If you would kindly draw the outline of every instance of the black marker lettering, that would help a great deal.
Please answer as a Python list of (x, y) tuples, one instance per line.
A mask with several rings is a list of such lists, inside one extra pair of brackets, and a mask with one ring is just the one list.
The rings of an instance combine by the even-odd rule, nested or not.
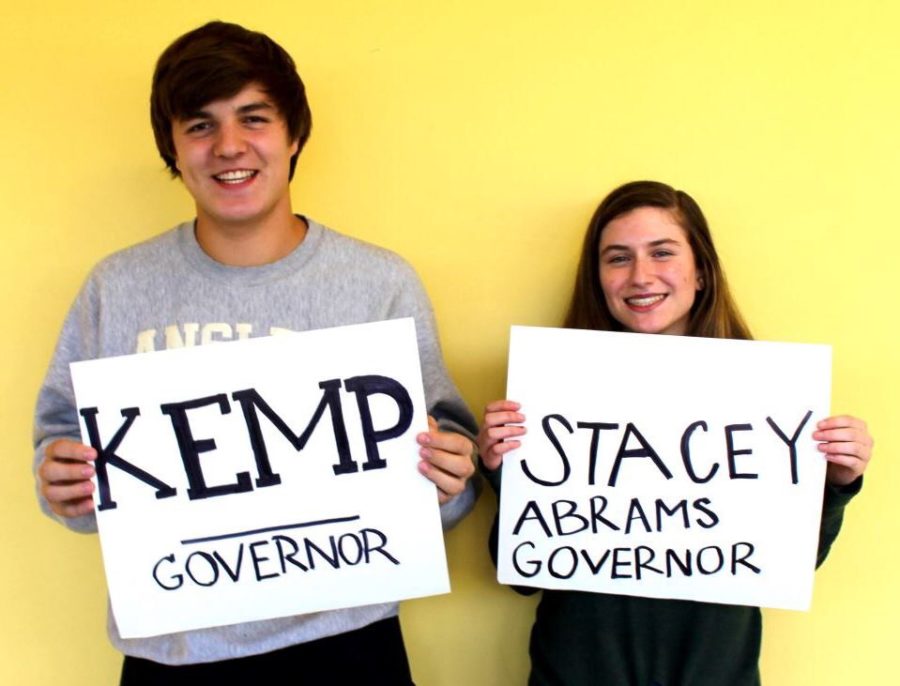
[[(633, 424), (629, 422), (626, 426), (619, 450), (616, 456), (613, 468), (611, 472), (608, 484), (611, 487), (615, 487), (621, 462), (625, 458), (644, 458), (649, 457), (667, 480), (674, 478), (672, 474), (665, 465), (655, 451)], [(629, 439), (633, 434), (641, 446), (640, 448), (626, 449)]]
[(176, 495), (176, 489), (120, 457), (115, 453), (129, 429), (140, 414), (139, 408), (123, 408), (120, 414), (126, 419), (107, 445), (103, 446), (100, 439), (97, 421), (98, 407), (79, 409), (79, 413), (84, 419), (90, 444), (97, 452), (97, 457), (94, 463), (98, 481), (99, 500), (98, 510), (116, 509), (117, 504), (111, 497), (108, 474), (108, 466), (115, 466), (156, 489), (156, 498), (161, 499)]
[(737, 471), (735, 456), (752, 454), (752, 450), (748, 448), (742, 449), (735, 449), (733, 434), (738, 431), (749, 431), (753, 429), (752, 424), (734, 424), (725, 426), (725, 430), (729, 471), (729, 475), (731, 479), (758, 479), (758, 475), (754, 473), (741, 473)]
[(599, 436), (601, 431), (618, 429), (619, 425), (611, 423), (601, 423), (579, 422), (575, 425), (579, 428), (588, 428), (592, 430), (589, 464), (588, 481), (589, 485), (595, 485), (595, 474), (598, 450), (599, 446)]
[(771, 417), (767, 417), (766, 421), (777, 435), (788, 445), (790, 455), (792, 484), (796, 485), (799, 481), (796, 448), (796, 443), (802, 430), (812, 415), (811, 410), (806, 413), (801, 422), (789, 440), (786, 435), (774, 421)]
[(188, 411), (216, 404), (223, 415), (230, 413), (231, 409), (226, 394), (218, 394), (213, 396), (177, 403), (168, 403), (160, 406), (162, 413), (170, 417), (189, 484), (188, 493), (189, 499), (194, 500), (242, 492), (252, 491), (253, 488), (248, 471), (236, 474), (236, 482), (212, 486), (206, 484), (199, 457), (200, 453), (216, 450), (215, 439), (194, 439), (187, 414)]
[[(347, 391), (355, 393), (362, 426), (363, 436), (366, 449), (367, 459), (363, 467), (364, 471), (386, 467), (387, 462), (379, 457), (378, 443), (400, 436), (410, 427), (413, 416), (413, 408), (412, 401), (405, 387), (395, 380), (384, 376), (368, 375), (346, 379), (344, 385)], [(388, 395), (398, 406), (399, 416), (395, 425), (385, 429), (378, 430), (374, 429), (368, 397), (374, 394)], [(335, 473), (338, 474), (338, 466), (335, 466)]]
[(545, 480), (535, 476), (531, 471), (524, 458), (520, 462), (521, 468), (527, 477), (535, 483), (545, 486), (555, 486), (563, 484), (569, 477), (571, 470), (569, 461), (557, 437), (551, 428), (550, 421), (553, 420), (561, 424), (570, 434), (574, 432), (570, 423), (566, 420), (564, 416), (557, 414), (545, 416), (542, 421), (542, 427), (545, 434), (560, 456), (562, 463), (562, 473), (561, 478), (557, 481), (553, 481)]
[(714, 463), (705, 477), (699, 477), (694, 470), (690, 454), (690, 441), (694, 431), (699, 427), (705, 432), (708, 430), (707, 423), (701, 420), (691, 423), (682, 435), (681, 444), (681, 452), (684, 465), (689, 478), (696, 483), (705, 483), (711, 480), (719, 469), (719, 463)]

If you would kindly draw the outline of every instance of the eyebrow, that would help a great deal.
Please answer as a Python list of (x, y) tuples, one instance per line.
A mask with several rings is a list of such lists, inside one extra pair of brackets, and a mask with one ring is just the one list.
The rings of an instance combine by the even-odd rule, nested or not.
[[(259, 111), (263, 111), (267, 110), (271, 111), (275, 111), (275, 106), (269, 102), (264, 100), (250, 103), (241, 106), (236, 109), (237, 114), (241, 115)], [(213, 115), (207, 110), (200, 109), (192, 112), (188, 112), (184, 117), (180, 118), (180, 121), (187, 121), (197, 119), (212, 119)]]
[[(664, 239), (659, 239), (649, 242), (647, 245), (652, 248), (668, 244), (681, 244), (676, 239), (668, 238), (662, 238)], [(601, 251), (601, 256), (609, 252), (619, 250), (624, 250), (626, 251), (631, 249), (629, 246), (617, 244), (613, 244), (608, 246)]]

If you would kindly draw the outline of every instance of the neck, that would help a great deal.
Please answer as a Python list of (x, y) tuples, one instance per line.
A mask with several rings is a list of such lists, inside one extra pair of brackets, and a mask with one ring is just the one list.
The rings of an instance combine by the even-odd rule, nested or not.
[(250, 222), (221, 222), (198, 211), (195, 232), (198, 243), (205, 253), (221, 264), (241, 267), (258, 266), (278, 261), (292, 252), (304, 239), (308, 228), (305, 221), (291, 213), (289, 207), (287, 212), (281, 212), (262, 219), (258, 218)]

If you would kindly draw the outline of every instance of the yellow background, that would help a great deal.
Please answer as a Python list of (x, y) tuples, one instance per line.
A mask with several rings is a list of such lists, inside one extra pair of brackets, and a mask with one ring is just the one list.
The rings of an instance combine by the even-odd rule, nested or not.
[[(818, 576), (812, 613), (766, 612), (762, 670), (767, 686), (892, 683), (900, 625), (897, 585), (898, 447), (897, 262), (900, 258), (897, 213), (900, 149), (900, 12), (896, 3), (878, 0), (729, 3), (707, 0), (676, 2), (422, 0), (365, 2), (35, 2), (8, 2), (0, 12), (0, 190), (3, 379), (0, 414), (9, 470), (0, 483), (3, 549), (0, 573), (0, 684), (115, 684), (120, 660), (105, 638), (105, 592), (97, 540), (70, 533), (38, 514), (32, 489), (29, 432), (33, 403), (66, 309), (88, 269), (103, 255), (161, 231), (192, 214), (189, 197), (165, 172), (154, 147), (146, 109), (154, 58), (175, 36), (211, 18), (228, 19), (265, 31), (292, 52), (308, 87), (315, 125), (293, 186), (295, 208), (340, 230), (396, 250), (418, 267), (434, 301), (449, 366), (473, 409), (502, 394), (509, 324), (557, 325), (567, 299), (583, 230), (596, 202), (617, 183), (638, 178), (662, 179), (691, 192), (705, 209), (742, 310), (758, 338), (831, 343), (834, 347), (833, 408), (867, 418), (878, 443), (864, 492), (851, 506), (841, 538)], [(496, 585), (484, 543), (495, 500), (488, 493), (473, 516), (448, 536), (453, 595), (404, 604), (402, 617), (416, 680), (422, 685), (522, 684), (527, 670), (526, 644), (534, 603)]]

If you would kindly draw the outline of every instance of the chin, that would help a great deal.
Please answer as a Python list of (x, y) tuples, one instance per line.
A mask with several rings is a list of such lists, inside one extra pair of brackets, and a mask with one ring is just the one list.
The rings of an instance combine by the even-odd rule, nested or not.
[(671, 335), (676, 332), (671, 331), (672, 325), (670, 324), (657, 324), (644, 322), (646, 323), (636, 323), (632, 326), (625, 326), (624, 330), (629, 332), (653, 335)]

